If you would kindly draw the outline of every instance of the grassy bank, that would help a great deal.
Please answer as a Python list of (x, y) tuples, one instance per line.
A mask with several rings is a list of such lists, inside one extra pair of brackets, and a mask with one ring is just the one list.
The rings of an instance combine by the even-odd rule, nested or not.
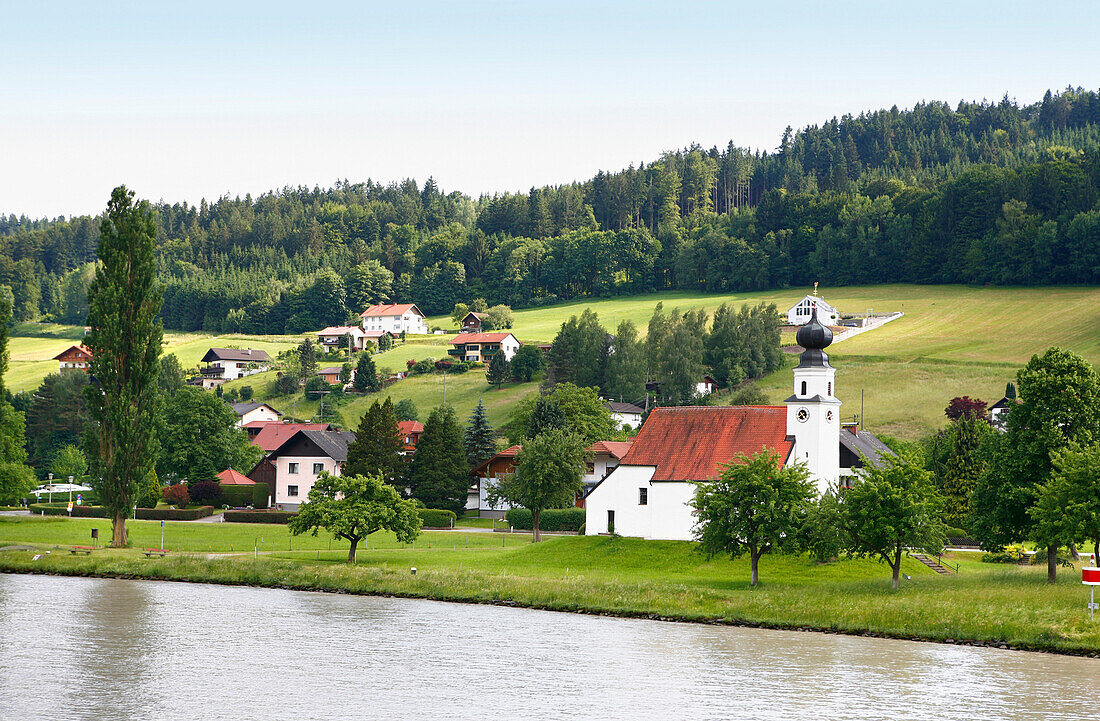
[[(692, 544), (603, 537), (558, 537), (533, 546), (520, 535), (426, 531), (414, 547), (405, 547), (378, 533), (361, 553), (356, 568), (342, 563), (347, 548), (324, 537), (290, 539), (284, 527), (225, 524), (168, 524), (168, 536), (193, 553), (174, 554), (164, 559), (146, 559), (139, 550), (99, 550), (89, 557), (69, 555), (64, 544), (86, 541), (87, 521), (0, 518), (0, 545), (32, 544), (38, 551), (13, 550), (0, 552), (0, 571), (149, 578), (414, 597), (463, 602), (502, 603), (554, 610), (854, 633), (943, 641), (966, 641), (1028, 649), (1091, 654), (1100, 652), (1100, 623), (1090, 623), (1078, 574), (1067, 569), (1054, 587), (1045, 584), (1045, 568), (990, 565), (978, 562), (978, 554), (960, 554), (961, 574), (943, 578), (911, 559), (902, 570), (911, 577), (896, 594), (890, 591), (888, 568), (871, 560), (847, 560), (821, 566), (805, 556), (766, 557), (761, 566), (762, 587), (750, 591), (748, 562), (705, 558)], [(159, 542), (159, 525), (134, 523), (134, 544), (155, 531)], [(251, 543), (263, 535), (267, 554), (253, 558)], [(242, 543), (248, 544), (248, 552), (214, 556)]]

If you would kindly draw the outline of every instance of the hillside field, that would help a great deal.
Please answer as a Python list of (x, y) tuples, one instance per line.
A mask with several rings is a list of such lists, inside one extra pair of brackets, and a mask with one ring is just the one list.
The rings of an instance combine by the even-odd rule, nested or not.
[[(1000, 398), (1018, 368), (1033, 355), (1054, 344), (1077, 352), (1100, 365), (1100, 287), (993, 288), (961, 286), (892, 285), (820, 289), (822, 297), (845, 313), (904, 311), (905, 316), (877, 329), (839, 343), (828, 349), (837, 371), (837, 394), (844, 403), (843, 417), (860, 413), (861, 391), (867, 429), (910, 440), (943, 425), (943, 410), (951, 396), (968, 395), (992, 402)], [(712, 295), (676, 292), (580, 301), (514, 312), (516, 336), (525, 342), (549, 343), (567, 317), (591, 308), (610, 332), (624, 319), (633, 321), (642, 334), (658, 301), (668, 310), (701, 308), (711, 312), (722, 303), (775, 303), (783, 312), (806, 293), (804, 288), (780, 291)], [(14, 330), (10, 345), (12, 362), (5, 380), (13, 391), (32, 389), (57, 365), (48, 359), (82, 337), (79, 327), (21, 324)], [(481, 370), (447, 377), (447, 400), (464, 419), (480, 397), (484, 399), (494, 426), (506, 422), (516, 402), (536, 388), (536, 384), (511, 384), (499, 391), (487, 387)], [(194, 365), (211, 344), (264, 348), (272, 353), (293, 346), (301, 337), (165, 333), (166, 352), (176, 353), (185, 367)], [(407, 360), (445, 357), (451, 335), (415, 338), (374, 359), (378, 369), (402, 370)], [(404, 379), (384, 391), (395, 401), (411, 397), (423, 417), (443, 399), (443, 377), (433, 375)], [(775, 404), (791, 394), (793, 355), (783, 369), (758, 382)], [(285, 413), (304, 419), (316, 412), (316, 402), (307, 402), (301, 396), (265, 399)], [(347, 425), (352, 427), (376, 395), (345, 402), (339, 409)], [(226, 384), (226, 389), (250, 384), (260, 400), (274, 376), (273, 371)], [(450, 327), (449, 317), (431, 318), (430, 323)], [(323, 358), (320, 365), (338, 365), (341, 359)]]

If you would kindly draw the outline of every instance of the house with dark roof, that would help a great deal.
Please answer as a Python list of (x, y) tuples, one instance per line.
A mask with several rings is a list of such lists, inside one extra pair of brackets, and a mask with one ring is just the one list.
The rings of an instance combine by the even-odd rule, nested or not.
[(644, 410), (636, 405), (629, 403), (618, 401), (605, 401), (604, 405), (608, 408), (612, 419), (618, 427), (633, 429), (641, 425)]
[(252, 428), (259, 422), (267, 423), (279, 421), (281, 413), (266, 403), (249, 401), (247, 402), (235, 402), (230, 404), (234, 411), (238, 416), (237, 427)]
[(839, 413), (841, 402), (835, 395), (835, 372), (824, 350), (832, 341), (832, 331), (818, 321), (814, 310), (810, 319), (797, 333), (797, 341), (804, 349), (794, 373), (794, 393), (781, 406), (695, 406), (654, 408), (618, 465), (591, 489), (585, 499), (587, 533), (610, 533), (656, 539), (691, 540), (695, 524), (692, 503), (697, 483), (716, 480), (725, 465), (767, 450), (775, 454), (780, 465), (803, 464), (820, 493), (846, 484), (864, 463), (876, 464), (892, 452), (873, 435), (853, 425), (842, 431)]
[(272, 359), (265, 350), (251, 349), (240, 349), (210, 348), (200, 361), (209, 364), (201, 369), (201, 385), (205, 388), (213, 388), (227, 381), (262, 372), (268, 370)]
[(355, 434), (344, 430), (298, 430), (288, 437), (249, 473), (249, 477), (257, 481), (269, 483), (275, 507), (280, 510), (295, 511), (307, 498), (319, 475), (324, 472), (339, 476), (347, 459), (347, 447), (355, 438)]
[(477, 312), (471, 311), (462, 319), (459, 331), (461, 333), (482, 333), (484, 321), (488, 318), (488, 313)]
[(498, 333), (461, 333), (449, 342), (453, 347), (448, 350), (448, 354), (455, 357), (459, 360), (488, 363), (497, 352), (503, 353), (506, 360), (510, 361), (521, 345), (512, 333), (508, 332)]

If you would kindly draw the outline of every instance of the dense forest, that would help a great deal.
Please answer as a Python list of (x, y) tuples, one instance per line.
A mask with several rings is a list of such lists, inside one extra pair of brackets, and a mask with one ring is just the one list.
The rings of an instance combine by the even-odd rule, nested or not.
[[(477, 198), (441, 190), (432, 179), (391, 184), (340, 182), (330, 189), (301, 187), (198, 204), (157, 204), (158, 262), (165, 287), (164, 322), (171, 329), (290, 334), (343, 322), (368, 303), (389, 299), (416, 302), (428, 314), (440, 314), (476, 297), (521, 308), (573, 298), (672, 289), (735, 291), (810, 285), (814, 280), (832, 285), (887, 282), (1029, 284), (1100, 283), (1100, 93), (1070, 88), (1024, 106), (1006, 98), (998, 102), (922, 103), (904, 112), (895, 107), (786, 132), (775, 152), (692, 146), (617, 172), (602, 172), (584, 182)], [(82, 323), (100, 221), (88, 216), (39, 220), (0, 215), (0, 285), (10, 289), (15, 319)]]

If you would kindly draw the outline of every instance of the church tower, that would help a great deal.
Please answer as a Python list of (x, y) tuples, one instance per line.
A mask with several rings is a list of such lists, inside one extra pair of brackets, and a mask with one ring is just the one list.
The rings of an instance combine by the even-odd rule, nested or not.
[(831, 366), (824, 350), (833, 340), (832, 331), (818, 320), (816, 306), (809, 322), (799, 328), (796, 337), (797, 343), (804, 348), (798, 365), (794, 370), (794, 394), (785, 401), (787, 408), (787, 434), (795, 439), (791, 462), (799, 461), (806, 465), (821, 493), (831, 484), (835, 486), (839, 479), (840, 411), (841, 402), (834, 395), (835, 368)]

